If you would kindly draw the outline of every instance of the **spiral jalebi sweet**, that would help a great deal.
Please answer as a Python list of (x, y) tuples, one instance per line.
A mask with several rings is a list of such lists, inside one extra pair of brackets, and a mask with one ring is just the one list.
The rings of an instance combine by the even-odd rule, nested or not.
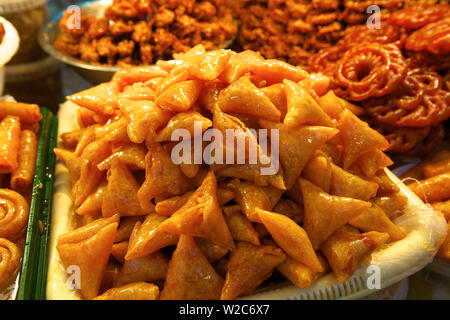
[(370, 100), (364, 103), (368, 114), (376, 119), (378, 122), (388, 124), (397, 127), (423, 127), (436, 125), (444, 121), (450, 117), (450, 92), (443, 89), (444, 82), (441, 76), (435, 72), (418, 69), (414, 69), (409, 71), (407, 76), (398, 90), (394, 93), (383, 98)]
[(407, 39), (405, 43), (405, 48), (409, 50), (417, 51), (421, 51), (425, 50), (431, 52), (435, 54), (448, 54), (450, 51), (450, 17), (431, 23), (420, 29), (412, 33)]
[(446, 16), (448, 16), (450, 11), (450, 5), (446, 4), (434, 4), (432, 5), (421, 4), (412, 6), (393, 12), (387, 21), (390, 24), (405, 27), (411, 29), (417, 29), (427, 25), (428, 24), (439, 20)]
[(23, 196), (16, 192), (8, 189), (0, 189), (0, 238), (14, 239), (26, 226), (28, 221), (29, 210), (29, 206), (26, 200)]
[(373, 97), (380, 97), (394, 92), (402, 82), (406, 76), (407, 70), (407, 65), (401, 52), (395, 44), (383, 44), (366, 42), (358, 45), (347, 51), (337, 64), (332, 85), (337, 95), (348, 100), (357, 101), (361, 101)]
[(9, 282), (10, 278), (14, 273), (17, 269), (19, 265), (21, 257), (21, 253), (19, 248), (12, 242), (4, 238), (0, 238), (0, 289), (3, 289)]

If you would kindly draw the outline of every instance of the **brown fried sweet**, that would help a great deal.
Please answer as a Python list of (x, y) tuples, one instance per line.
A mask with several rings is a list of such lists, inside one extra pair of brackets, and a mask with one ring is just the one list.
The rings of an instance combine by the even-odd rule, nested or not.
[(153, 64), (160, 59), (170, 57), (174, 54), (185, 52), (196, 45), (202, 44), (210, 50), (221, 46), (233, 39), (237, 32), (237, 27), (233, 13), (227, 4), (222, 1), (180, 1), (173, 5), (158, 1), (130, 0), (114, 0), (106, 9), (103, 16), (98, 17), (82, 14), (79, 26), (73, 23), (75, 20), (71, 11), (66, 10), (59, 22), (61, 32), (54, 43), (55, 48), (64, 53), (88, 62), (122, 66), (143, 65)]

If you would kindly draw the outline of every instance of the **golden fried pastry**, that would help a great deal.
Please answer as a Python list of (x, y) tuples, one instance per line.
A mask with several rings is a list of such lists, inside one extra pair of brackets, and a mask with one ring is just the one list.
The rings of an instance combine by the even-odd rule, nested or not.
[(168, 123), (172, 115), (171, 111), (164, 110), (158, 106), (155, 102), (148, 100), (137, 100), (137, 101), (124, 98), (120, 98), (117, 102), (122, 113), (125, 114), (128, 123), (127, 130), (129, 139), (135, 143), (141, 143), (145, 140), (149, 141), (153, 141), (156, 135), (156, 131)]
[(293, 201), (288, 199), (281, 199), (272, 210), (274, 213), (278, 213), (286, 216), (291, 219), (298, 224), (303, 222), (304, 218), (304, 211), (302, 207)]
[(0, 289), (2, 289), (8, 284), (11, 277), (19, 266), (21, 255), (20, 249), (12, 242), (4, 238), (0, 238)]
[[(341, 281), (348, 278), (373, 250), (386, 241), (399, 241), (407, 234), (391, 221), (402, 213), (407, 200), (383, 169), (393, 163), (383, 152), (389, 144), (384, 137), (372, 129), (354, 114), (362, 115), (364, 110), (337, 97), (330, 89), (332, 78), (318, 74), (308, 74), (302, 69), (277, 60), (266, 59), (251, 50), (238, 53), (228, 50), (206, 51), (204, 46), (197, 46), (184, 53), (174, 55), (175, 60), (157, 62), (157, 67), (137, 67), (118, 71), (110, 82), (77, 96), (79, 129), (62, 137), (65, 149), (54, 150), (68, 164), (73, 182), (73, 196), (79, 229), (60, 238), (59, 251), (64, 263), (81, 263), (83, 268), (90, 268), (93, 259), (90, 251), (98, 255), (99, 262), (93, 269), (91, 285), (82, 296), (92, 298), (108, 290), (106, 294), (134, 298), (146, 293), (133, 285), (154, 282), (162, 290), (159, 299), (230, 299), (249, 294), (268, 279), (275, 268), (294, 284), (302, 288), (309, 287), (328, 270), (329, 263)], [(163, 31), (152, 34), (144, 23), (128, 24), (122, 18), (109, 27), (117, 34), (128, 34), (137, 41), (145, 41), (137, 47), (151, 60), (148, 39), (154, 36), (168, 42)], [(332, 26), (332, 14), (316, 14), (310, 18), (290, 24), (289, 28), (308, 28), (308, 24), (321, 32)], [(114, 52), (109, 39), (103, 39), (96, 44), (102, 59)], [(299, 18), (310, 11), (289, 0), (289, 11)], [(165, 11), (156, 13), (161, 24), (171, 15)], [(100, 32), (101, 24), (95, 23), (89, 32)], [(272, 14), (283, 20), (283, 10), (274, 10)], [(159, 294), (148, 288), (149, 299)], [(208, 15), (206, 4), (202, 11), (195, 14)], [(119, 15), (117, 7), (107, 15)], [(314, 11), (323, 4), (315, 1)], [(110, 96), (98, 97), (92, 95), (103, 95), (109, 90)], [(95, 250), (103, 247), (102, 255)], [(136, 14), (134, 6), (129, 13)]]
[(176, 249), (171, 258), (165, 284), (160, 296), (160, 300), (195, 300), (218, 299), (220, 296), (222, 288), (224, 282), (223, 278), (218, 275), (210, 264), (207, 259), (196, 245), (193, 238), (187, 235), (181, 235)]
[(235, 242), (239, 242), (246, 241), (256, 245), (260, 245), (260, 243), (257, 232), (255, 230), (251, 222), (242, 212), (240, 206), (235, 205), (231, 206), (228, 206), (221, 208), (224, 215), (231, 234)]
[(159, 296), (159, 288), (155, 285), (150, 283), (144, 282), (135, 282), (118, 287), (112, 288), (108, 290), (102, 294), (92, 299), (94, 300), (157, 300)]
[(15, 239), (18, 234), (26, 228), (28, 222), (29, 210), (29, 206), (26, 200), (23, 196), (16, 192), (12, 190), (6, 189), (0, 189), (0, 238), (5, 238), (11, 240)]
[(127, 166), (120, 159), (113, 159), (110, 168), (107, 173), (107, 186), (103, 194), (102, 213), (105, 218), (118, 213), (122, 216), (140, 216), (148, 214), (153, 211), (153, 208), (149, 208), (143, 209), (140, 204), (137, 194), (139, 189), (139, 185)]
[(389, 238), (389, 234), (372, 231), (371, 232), (360, 234), (346, 233), (346, 232), (334, 234), (325, 241), (321, 246), (321, 251), (327, 259), (339, 282), (343, 282), (348, 279), (363, 260), (369, 256), (377, 248), (386, 242)]
[(217, 183), (214, 173), (210, 171), (200, 187), (194, 193), (190, 198), (187, 203), (176, 212), (168, 219), (161, 224), (160, 229), (163, 231), (179, 234), (185, 234), (193, 236), (202, 237), (206, 238), (221, 246), (230, 250), (234, 250), (234, 244), (233, 240), (218, 203), (217, 196)]
[(109, 82), (108, 83), (104, 83), (92, 88), (83, 91), (67, 97), (68, 100), (74, 103), (92, 111), (99, 114), (112, 115), (117, 107), (117, 102), (114, 98), (119, 92), (119, 88), (116, 82)]
[(145, 159), (146, 163), (146, 172), (151, 173), (146, 175), (146, 178), (144, 182), (141, 186), (137, 194), (140, 204), (143, 209), (152, 209), (153, 207), (151, 200), (155, 198), (167, 198), (176, 195), (182, 194), (190, 189), (190, 184), (188, 178), (181, 172), (180, 168), (173, 163), (169, 155), (159, 143), (148, 143), (147, 146), (148, 152)]
[(21, 127), (20, 118), (13, 116), (7, 116), (1, 120), (0, 125), (0, 141), (2, 142), (0, 146), (0, 174), (5, 174), (12, 173), (18, 166), (18, 157), (20, 145)]
[(322, 151), (318, 150), (310, 159), (305, 166), (302, 172), (302, 176), (308, 180), (312, 182), (326, 192), (331, 193), (330, 188), (332, 181), (333, 174), (332, 165), (331, 159), (324, 153)]
[(11, 102), (0, 100), (0, 119), (3, 119), (9, 115), (14, 116), (19, 118), (21, 122), (32, 125), (38, 123), (42, 118), (42, 114), (40, 113), (39, 106), (35, 104), (31, 104), (15, 102)]
[(279, 121), (281, 116), (280, 112), (273, 104), (268, 97), (261, 92), (250, 80), (248, 76), (243, 76), (226, 88), (220, 92), (217, 103), (218, 107), (224, 112), (228, 113), (233, 112), (246, 114), (264, 118), (270, 121)]
[(12, 172), (11, 177), (11, 188), (17, 191), (21, 191), (23, 192), (29, 190), (32, 184), (34, 178), (36, 158), (37, 158), (38, 140), (36, 135), (33, 131), (29, 130), (22, 130), (20, 140), (20, 146), (18, 154), (18, 165), (16, 169)]
[(113, 151), (112, 155), (99, 164), (98, 167), (101, 170), (106, 170), (110, 169), (112, 161), (115, 159), (119, 159), (121, 161), (126, 164), (129, 170), (134, 171), (145, 170), (145, 156), (147, 152), (146, 147), (140, 144), (134, 144), (134, 143), (119, 147)]
[(80, 158), (81, 160), (80, 177), (73, 186), (72, 193), (75, 205), (77, 206), (81, 205), (88, 196), (98, 187), (104, 176), (104, 172), (100, 171), (97, 167), (98, 164), (110, 155), (111, 151), (111, 144), (101, 138), (92, 142), (84, 149)]
[(118, 221), (119, 216), (117, 215), (110, 218), (99, 219), (85, 226), (63, 235), (59, 237), (57, 247), (62, 263), (66, 268), (74, 265), (80, 267), (80, 291), (84, 299), (91, 299), (98, 295), (101, 283), (111, 251), (118, 223), (112, 221)]
[(116, 243), (129, 240), (136, 223), (139, 222), (137, 221), (142, 222), (144, 219), (144, 217), (136, 216), (130, 216), (132, 217), (127, 217), (121, 218), (117, 232), (115, 238), (114, 243)]
[[(85, 200), (81, 204), (75, 211), (78, 215), (87, 215), (99, 213), (102, 211), (103, 199), (106, 190), (107, 182), (105, 178), (98, 186), (96, 190), (87, 196)], [(62, 156), (60, 151), (55, 149), (55, 154), (59, 154), (59, 156)], [(62, 151), (64, 153), (68, 151)], [(78, 159), (80, 158), (75, 158)]]
[(287, 112), (283, 122), (287, 127), (292, 128), (298, 127), (304, 125), (310, 125), (331, 126), (331, 120), (330, 118), (321, 107), (317, 101), (300, 85), (288, 80), (284, 80), (283, 83), (287, 101)]
[(323, 242), (335, 231), (343, 226), (369, 208), (371, 204), (367, 202), (346, 197), (335, 196), (328, 194), (307, 180), (301, 178), (299, 179), (304, 201), (305, 209), (304, 228), (308, 234), (314, 249), (318, 249)]
[(377, 195), (378, 187), (377, 183), (365, 180), (333, 164), (331, 166), (332, 176), (330, 186), (330, 194), (339, 196), (348, 197), (365, 201), (369, 200)]
[(357, 158), (365, 153), (378, 149), (382, 151), (387, 149), (389, 145), (388, 141), (380, 134), (369, 127), (369, 125), (356, 117), (353, 113), (348, 110), (344, 110), (338, 122), (339, 136), (344, 146), (344, 153), (343, 168), (346, 169), (350, 167), (357, 159)]
[(282, 195), (282, 191), (271, 186), (263, 187), (257, 186), (250, 182), (244, 181), (238, 179), (234, 179), (226, 185), (228, 189), (233, 190), (235, 202), (241, 207), (242, 212), (246, 215), (247, 219), (253, 222), (260, 222), (259, 216), (255, 210), (258, 208), (266, 210), (272, 210)]
[(300, 175), (304, 167), (315, 150), (319, 149), (329, 140), (338, 133), (338, 129), (320, 126), (305, 126), (297, 128), (287, 128), (284, 124), (272, 123), (261, 120), (259, 122), (262, 127), (268, 129), (279, 129), (279, 134), (280, 150), (279, 152), (280, 162), (284, 170), (286, 188), (289, 189), (293, 186), (296, 180)]
[(349, 224), (356, 227), (364, 232), (375, 231), (381, 232), (388, 233), (392, 241), (402, 240), (406, 235), (399, 227), (395, 225), (381, 208), (375, 205), (374, 205), (356, 217), (349, 221)]
[(408, 186), (418, 197), (425, 201), (433, 202), (450, 198), (450, 173), (445, 173), (423, 180), (418, 181), (410, 184)]
[(229, 250), (222, 247), (205, 238), (194, 238), (194, 240), (196, 245), (201, 251), (210, 263), (212, 263), (224, 257), (229, 251)]
[(168, 218), (154, 213), (150, 213), (142, 224), (138, 229), (135, 236), (130, 242), (126, 256), (126, 260), (141, 258), (167, 246), (174, 245), (178, 242), (179, 235), (164, 231), (159, 227)]
[(285, 260), (286, 256), (280, 249), (272, 246), (256, 246), (247, 242), (238, 242), (236, 250), (232, 251), (228, 265), (226, 277), (220, 297), (221, 300), (230, 300), (235, 298), (244, 293), (250, 292), (260, 284), (272, 274), (274, 268)]
[(315, 253), (310, 240), (305, 230), (289, 218), (283, 215), (270, 212), (258, 209), (256, 210), (262, 222), (280, 248), (282, 248), (285, 253), (292, 258), (304, 264), (316, 272), (320, 272), (324, 271)]
[[(166, 278), (169, 260), (161, 251), (156, 251), (148, 255), (139, 258), (131, 259), (126, 259), (123, 264), (121, 271), (117, 277), (115, 284), (117, 287), (125, 284), (144, 281), (145, 282), (152, 282)], [(137, 222), (134, 227), (132, 235), (130, 237), (130, 242), (133, 242), (135, 237), (141, 226), (141, 222)]]

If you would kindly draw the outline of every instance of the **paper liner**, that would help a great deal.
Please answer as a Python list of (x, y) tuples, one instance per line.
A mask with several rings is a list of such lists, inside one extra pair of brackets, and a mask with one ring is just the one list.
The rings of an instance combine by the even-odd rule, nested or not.
[[(299, 300), (359, 299), (374, 293), (378, 290), (389, 287), (423, 268), (433, 260), (438, 248), (445, 238), (447, 233), (447, 225), (442, 215), (430, 206), (425, 204), (411, 191), (389, 170), (385, 169), (390, 179), (398, 185), (402, 193), (408, 197), (408, 202), (404, 209), (405, 213), (394, 221), (407, 235), (404, 239), (381, 247), (373, 253), (369, 262), (362, 265), (356, 270), (353, 276), (343, 283), (339, 283), (332, 272), (315, 281), (311, 287), (306, 289), (301, 289), (287, 282), (272, 285), (259, 288), (251, 295), (243, 297), (240, 299), (257, 300), (286, 299)], [(56, 249), (57, 238), (62, 234), (73, 230), (76, 218), (71, 197), (71, 185), (69, 176), (66, 166), (60, 162), (56, 166), (55, 180), (54, 201), (52, 220), (49, 269), (47, 287), (47, 299), (81, 299), (79, 293), (67, 288), (65, 272)], [(59, 134), (73, 130), (76, 126), (76, 105), (67, 102), (61, 106), (59, 114)], [(366, 273), (368, 266), (378, 266), (380, 271), (380, 288), (368, 289), (367, 280), (373, 273)]]

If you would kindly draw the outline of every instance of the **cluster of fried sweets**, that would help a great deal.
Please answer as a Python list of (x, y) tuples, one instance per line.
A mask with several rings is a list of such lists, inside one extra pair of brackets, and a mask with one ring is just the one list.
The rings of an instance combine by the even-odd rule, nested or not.
[(232, 12), (225, 4), (224, 0), (205, 1), (185, 0), (114, 0), (113, 4), (107, 8), (103, 17), (86, 16), (82, 14), (79, 25), (74, 25), (73, 12), (66, 10), (59, 24), (61, 32), (54, 44), (56, 48), (60, 51), (88, 62), (124, 66), (130, 65), (151, 64), (160, 59), (171, 58), (173, 54), (185, 52), (197, 44), (201, 44), (210, 49), (217, 48), (234, 37), (237, 32), (237, 25), (233, 19)]
[[(386, 174), (384, 168), (393, 163), (383, 152), (389, 145), (386, 139), (356, 116), (362, 110), (335, 95), (329, 88), (329, 78), (318, 74), (309, 74), (302, 69), (278, 60), (265, 59), (253, 51), (235, 52), (228, 50), (205, 51), (204, 47), (198, 46), (170, 61), (158, 61), (157, 66), (137, 67), (119, 70), (111, 81), (68, 97), (70, 101), (78, 105), (78, 128), (60, 135), (64, 148), (55, 149), (56, 155), (66, 163), (72, 178), (72, 196), (79, 223), (78, 228), (59, 237), (56, 247), (63, 266), (80, 266), (81, 296), (85, 299), (231, 299), (251, 293), (273, 275), (280, 281), (288, 280), (300, 288), (306, 288), (325, 273), (332, 271), (340, 282), (344, 282), (383, 244), (400, 240), (407, 234), (391, 221), (401, 214), (407, 200)], [(171, 137), (180, 130), (187, 134), (187, 149), (179, 150), (180, 143)], [(271, 149), (268, 163), (258, 156), (251, 161), (254, 152)], [(191, 158), (210, 153), (213, 162), (196, 161)], [(242, 143), (228, 143), (227, 135), (231, 130)], [(269, 142), (251, 133), (266, 130)], [(279, 168), (269, 175), (260, 170), (273, 166)], [(173, 153), (182, 155), (188, 161), (176, 162)], [(231, 150), (233, 156), (223, 162), (219, 161)], [(245, 148), (241, 158), (235, 157), (244, 146), (257, 145)], [(197, 147), (196, 138), (202, 138), (201, 142)]]
[(21, 103), (15, 103), (0, 101), (0, 293), (11, 283), (20, 265), (25, 238), (25, 233), (28, 222), (29, 210), (29, 201), (31, 197), (31, 189), (34, 176), (38, 143), (37, 134), (39, 130), (38, 122), (42, 117), (38, 106)]
[[(367, 11), (370, 6), (375, 5), (380, 9), (379, 14), (383, 20), (388, 19), (393, 11), (400, 9), (413, 1), (383, 0), (366, 0), (362, 1), (342, 0), (268, 0), (258, 1), (240, 0), (237, 12), (242, 21), (238, 38), (240, 44), (243, 48), (258, 51), (266, 58), (273, 58), (280, 59), (295, 65), (308, 66), (307, 60), (311, 54), (321, 49), (333, 46), (337, 41), (341, 39), (346, 29), (356, 25), (365, 25), (371, 15), (378, 14), (375, 10)], [(419, 0), (413, 3), (417, 4), (431, 1)], [(432, 0), (432, 3), (439, 2)]]
[(443, 122), (450, 117), (450, 95), (448, 81), (450, 45), (448, 38), (450, 31), (450, 5), (446, 4), (412, 6), (393, 12), (386, 21), (382, 21), (380, 29), (371, 29), (364, 26), (355, 26), (346, 30), (342, 38), (332, 47), (322, 49), (310, 58), (309, 67), (311, 71), (324, 73), (332, 78), (331, 87), (337, 95), (361, 106), (365, 112), (364, 119), (389, 139), (390, 145), (389, 151), (400, 155), (423, 154), (433, 149), (445, 136)]

